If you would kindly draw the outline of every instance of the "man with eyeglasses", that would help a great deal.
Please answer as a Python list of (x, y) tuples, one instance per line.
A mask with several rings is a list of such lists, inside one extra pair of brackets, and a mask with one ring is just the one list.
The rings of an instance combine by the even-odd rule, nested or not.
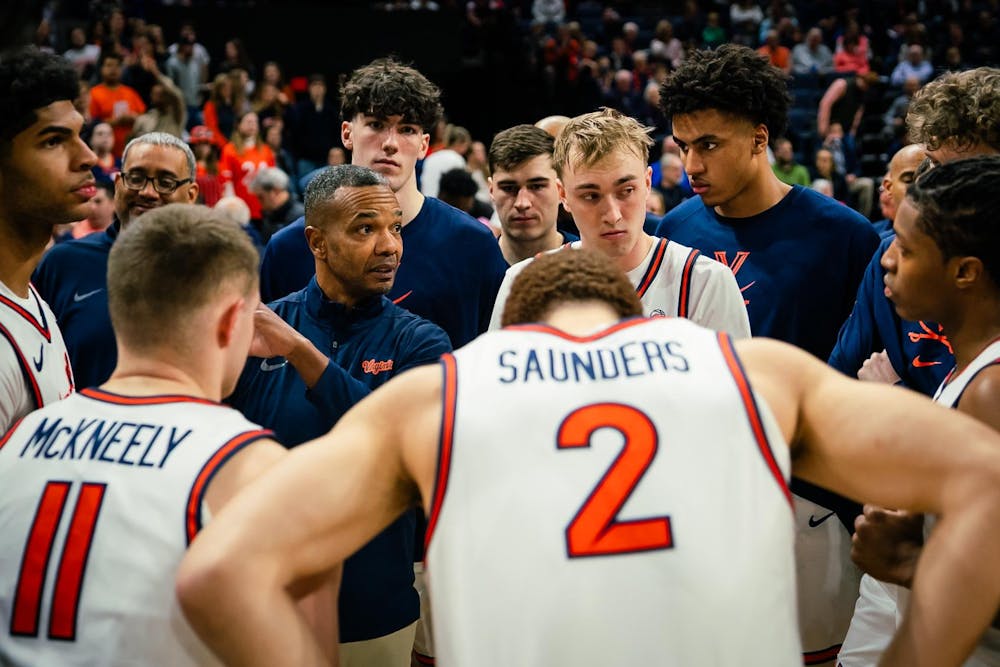
[(99, 385), (109, 379), (117, 360), (117, 349), (108, 309), (106, 275), (109, 252), (119, 233), (133, 220), (148, 211), (172, 203), (196, 204), (199, 189), (195, 180), (195, 158), (188, 145), (173, 135), (154, 131), (132, 140), (125, 148), (121, 172), (115, 176), (115, 221), (104, 232), (54, 246), (43, 258), (33, 275), (33, 283), (52, 309), (64, 336), (77, 386), (83, 388)]

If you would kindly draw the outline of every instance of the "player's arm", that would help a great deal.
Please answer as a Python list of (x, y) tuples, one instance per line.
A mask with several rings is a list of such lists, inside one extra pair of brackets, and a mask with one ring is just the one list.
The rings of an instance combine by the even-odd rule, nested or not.
[(436, 444), (441, 422), (441, 367), (427, 366), (409, 372), (387, 383), (344, 416), (331, 433), (295, 449), (230, 502), (193, 543), (179, 570), (177, 591), (185, 612), (197, 633), (226, 663), (250, 666), (283, 664), (319, 665), (328, 663), (301, 613), (295, 607), (294, 598), (310, 590), (345, 559), (420, 500), (420, 493), (413, 477), (423, 480), (420, 486), (426, 494), (434, 474)]
[(775, 341), (753, 340), (736, 344), (757, 391), (765, 397), (792, 447), (795, 475), (852, 498), (885, 506), (937, 514), (941, 517), (918, 562), (910, 606), (902, 626), (884, 660), (884, 665), (958, 665), (970, 652), (1000, 605), (1000, 570), (992, 566), (1000, 559), (1000, 533), (995, 528), (1000, 522), (1000, 436), (978, 421), (944, 408), (915, 393), (875, 384), (850, 381), (801, 351)]

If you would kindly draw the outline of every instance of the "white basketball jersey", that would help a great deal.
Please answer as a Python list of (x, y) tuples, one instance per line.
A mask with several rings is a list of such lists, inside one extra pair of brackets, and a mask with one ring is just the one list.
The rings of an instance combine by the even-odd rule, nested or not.
[(74, 389), (73, 376), (66, 347), (52, 311), (31, 285), (27, 299), (19, 297), (0, 282), (0, 436), (15, 422), (31, 411), (71, 395)]
[(518, 666), (591, 665), (740, 666), (783, 667), (801, 664), (795, 602), (792, 510), (788, 488), (789, 452), (768, 410), (752, 392), (728, 337), (675, 318), (628, 320), (582, 339), (539, 325), (518, 326), (486, 334), (442, 361), (445, 377), (443, 425), (437, 478), (428, 523), (427, 568), (434, 620), (436, 658), (440, 665)]
[[(844, 667), (875, 667), (881, 655), (888, 647), (903, 618), (910, 596), (909, 589), (878, 581), (866, 575), (861, 585), (861, 593), (844, 647), (841, 663)], [(989, 366), (1000, 363), (1000, 340), (989, 345), (960, 373), (954, 376), (954, 369), (935, 392), (934, 401), (946, 407), (956, 409), (965, 390), (980, 371)], [(990, 627), (981, 639), (978, 647), (962, 667), (1000, 667), (1000, 631)], [(934, 516), (925, 515), (924, 533), (928, 536), (934, 522)]]
[(20, 666), (110, 666), (161, 665), (180, 666), (214, 664), (211, 655), (187, 626), (174, 599), (174, 575), (185, 549), (200, 528), (204, 493), (214, 474), (233, 454), (259, 438), (272, 436), (231, 408), (209, 401), (182, 396), (128, 397), (87, 389), (27, 416), (0, 441), (0, 536), (0, 664)]
[[(640, 264), (625, 274), (635, 287), (646, 316), (673, 316), (686, 318), (700, 325), (741, 339), (750, 337), (750, 326), (743, 298), (733, 272), (725, 265), (700, 255), (699, 251), (665, 239), (657, 238)], [(502, 313), (514, 279), (533, 259), (526, 259), (508, 269), (496, 299), (489, 329), (499, 329)], [(581, 248), (582, 242), (578, 241), (550, 252)]]

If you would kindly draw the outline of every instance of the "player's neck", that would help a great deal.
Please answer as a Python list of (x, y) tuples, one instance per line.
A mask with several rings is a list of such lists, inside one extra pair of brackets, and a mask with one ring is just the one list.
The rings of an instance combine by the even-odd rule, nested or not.
[(14, 232), (5, 220), (0, 220), (0, 281), (19, 297), (28, 297), (28, 286), (32, 273), (40, 260), (45, 251), (47, 243), (51, 236), (51, 230), (45, 231), (36, 238), (25, 238), (23, 227), (20, 234)]
[(631, 250), (626, 254), (616, 258), (615, 261), (620, 268), (626, 273), (635, 269), (643, 262), (653, 245), (655, 241), (653, 237), (640, 230), (638, 240)]
[(409, 224), (419, 213), (424, 203), (424, 196), (419, 190), (416, 185), (415, 174), (403, 184), (399, 190), (395, 192), (396, 197), (402, 211), (403, 227)]
[(757, 215), (771, 208), (781, 201), (792, 187), (782, 182), (774, 175), (766, 161), (765, 157), (762, 161), (755, 176), (743, 191), (728, 202), (715, 207), (716, 212), (724, 217), (737, 218), (745, 218)]
[(938, 323), (942, 326), (954, 353), (957, 369), (963, 369), (970, 363), (991, 343), (1000, 339), (1000, 314), (1000, 299), (987, 299), (976, 302), (974, 306), (956, 313), (954, 317)]
[(508, 264), (513, 265), (525, 259), (535, 256), (540, 253), (557, 248), (563, 243), (563, 237), (554, 226), (547, 234), (540, 238), (526, 241), (518, 240), (504, 234), (500, 235), (499, 244), (502, 253)]
[(620, 319), (614, 309), (608, 304), (601, 300), (567, 302), (554, 306), (546, 315), (543, 321), (550, 326), (570, 334), (578, 336), (584, 336), (611, 326)]
[[(171, 352), (158, 355), (146, 353), (139, 355), (130, 352), (119, 345), (118, 352), (118, 362), (114, 371), (108, 381), (102, 385), (103, 389), (126, 396), (185, 395), (217, 401), (221, 400), (221, 380), (212, 380), (216, 373), (199, 363), (188, 363), (181, 367), (178, 353)], [(198, 373), (191, 372), (193, 368), (198, 368)]]

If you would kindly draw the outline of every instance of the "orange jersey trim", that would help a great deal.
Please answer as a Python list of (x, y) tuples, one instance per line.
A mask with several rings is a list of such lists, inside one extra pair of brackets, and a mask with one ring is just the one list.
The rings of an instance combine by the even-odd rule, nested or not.
[(457, 396), (457, 365), (453, 354), (446, 354), (441, 357), (443, 376), (443, 393), (441, 431), (436, 475), (431, 504), (426, 527), (424, 549), (426, 554), (436, 527), (447, 486), (452, 456)]
[(693, 272), (693, 268), (700, 253), (698, 249), (692, 249), (687, 258), (683, 270), (681, 280), (677, 315), (684, 318), (688, 317), (689, 302), (691, 283)]
[(792, 497), (786, 481), (776, 461), (761, 420), (759, 412), (747, 378), (733, 347), (732, 339), (726, 334), (719, 331), (717, 338), (727, 365), (733, 377), (739, 391), (746, 410), (749, 422), (758, 446), (759, 450), (779, 487), (791, 507), (792, 503)]
[(660, 239), (651, 262), (639, 283), (639, 285), (636, 289), (636, 293), (640, 299), (642, 298), (660, 269), (664, 258), (668, 242), (666, 239)]
[(10, 427), (6, 434), (0, 437), (0, 450), (4, 449), (3, 448), (10, 439), (23, 420), (23, 416), (14, 422)]
[(803, 659), (804, 665), (816, 665), (821, 664), (835, 660), (838, 656), (842, 645), (838, 644), (819, 651), (807, 652), (803, 653)]
[(128, 396), (117, 394), (96, 388), (85, 388), (78, 392), (90, 398), (104, 402), (121, 405), (155, 405), (187, 402), (219, 406), (223, 404), (207, 399), (183, 395), (174, 395)]
[(544, 324), (537, 323), (533, 324), (511, 325), (504, 330), (521, 331), (531, 331), (553, 335), (571, 341), (580, 343), (591, 342), (603, 338), (623, 329), (648, 322), (650, 318), (640, 317), (633, 317), (619, 322), (601, 331), (585, 336), (577, 336)]
[(28, 311), (18, 304), (5, 296), (0, 295), (0, 303), (8, 306), (24, 319), (43, 335), (47, 342), (51, 342), (51, 330), (48, 326), (44, 310), (41, 304), (41, 300), (33, 286), (29, 284), (29, 293), (34, 297), (35, 301), (39, 308), (39, 312), (42, 319), (41, 322), (37, 319)]
[(207, 462), (197, 476), (190, 492), (185, 514), (185, 522), (188, 546), (202, 527), (200, 510), (206, 489), (215, 475), (230, 458), (248, 445), (260, 439), (274, 437), (273, 431), (263, 429), (244, 432), (224, 443)]

